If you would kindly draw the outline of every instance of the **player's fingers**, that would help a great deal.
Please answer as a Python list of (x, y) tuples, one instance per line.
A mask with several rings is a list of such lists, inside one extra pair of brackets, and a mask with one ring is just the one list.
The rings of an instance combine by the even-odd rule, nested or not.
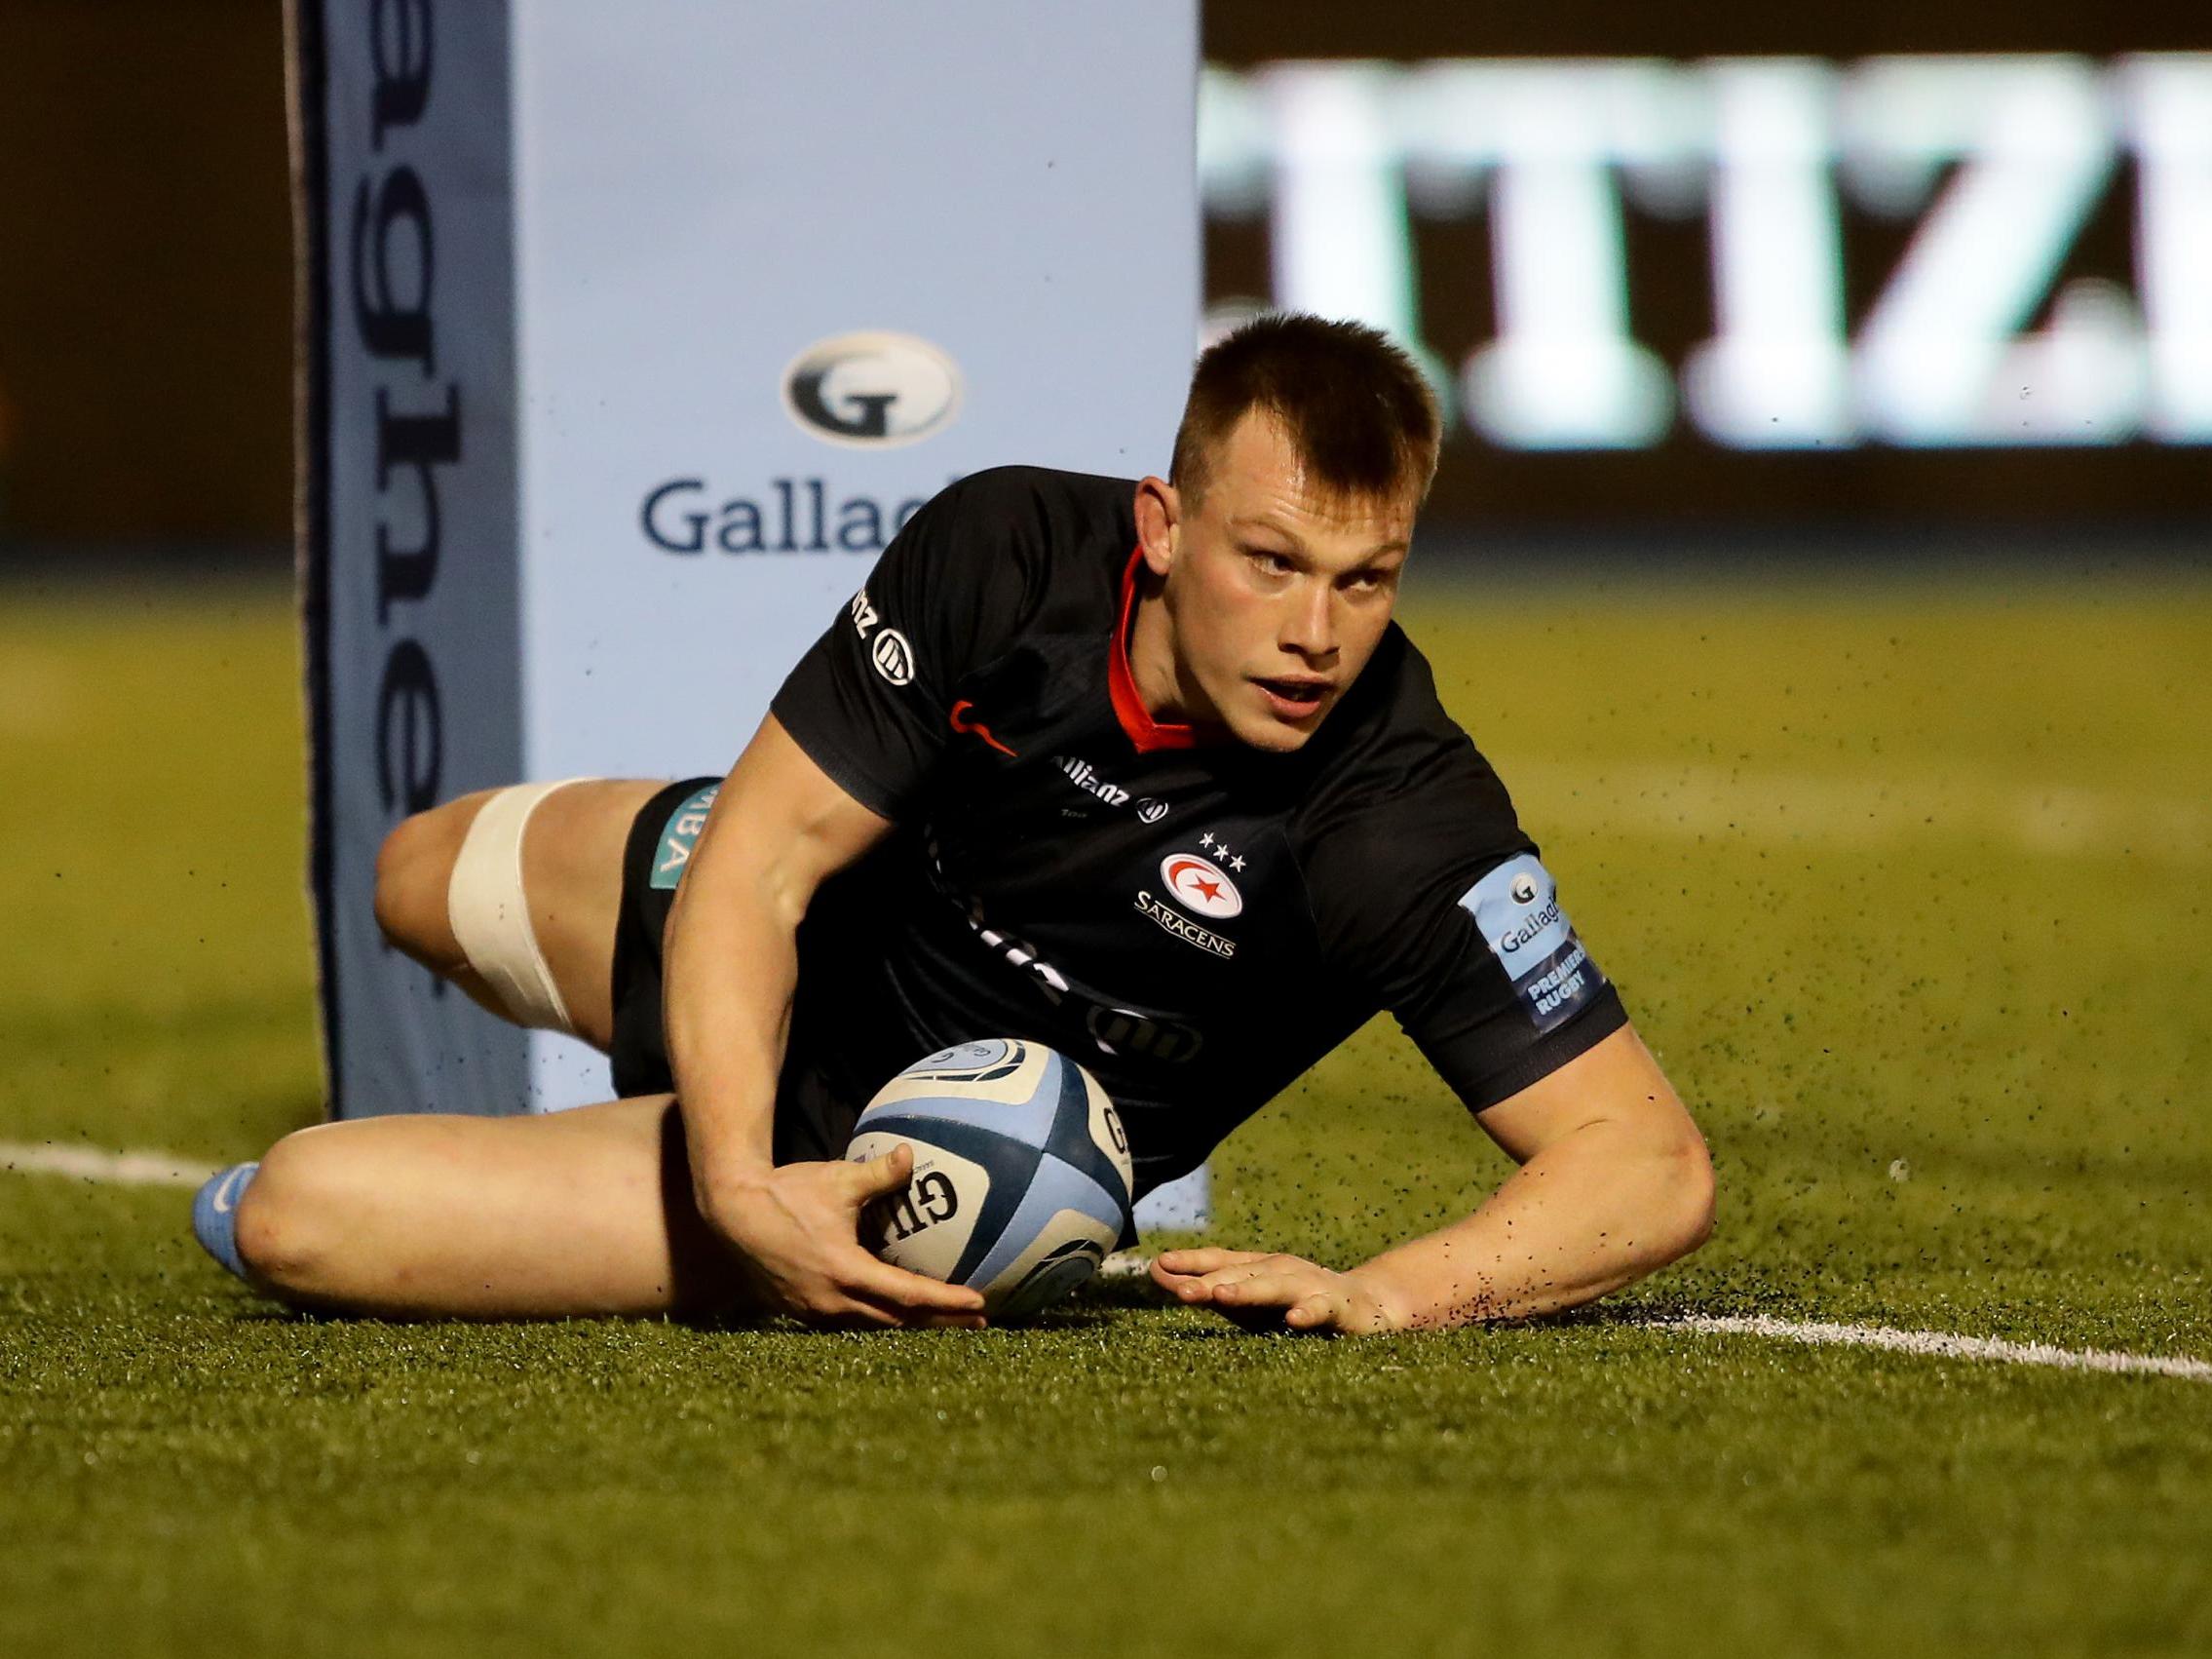
[(1156, 1258), (1150, 1270), (1154, 1283), (1163, 1290), (1169, 1290), (1179, 1296), (1199, 1283), (1191, 1276), (1170, 1270)]
[(1195, 1248), (1163, 1252), (1156, 1260), (1156, 1265), (1173, 1275), (1203, 1275), (1227, 1267), (1262, 1261), (1268, 1258), (1266, 1253), (1233, 1251), (1214, 1248)]
[(1197, 1277), (1168, 1273), (1156, 1263), (1152, 1272), (1154, 1283), (1185, 1303), (1202, 1303), (1208, 1299), (1208, 1290), (1203, 1281)]
[(1287, 1269), (1274, 1264), (1295, 1260), (1266, 1256), (1251, 1253), (1218, 1253), (1239, 1258), (1229, 1265), (1218, 1267), (1207, 1273), (1170, 1274), (1156, 1265), (1154, 1275), (1157, 1282), (1184, 1302), (1194, 1304), (1211, 1301), (1236, 1301), (1238, 1297), (1229, 1288), (1244, 1285), (1259, 1275), (1312, 1270), (1301, 1262)]
[(896, 1313), (858, 1297), (841, 1296), (834, 1298), (825, 1298), (800, 1315), (806, 1324), (832, 1329), (888, 1329), (897, 1327), (901, 1322)]
[(1316, 1292), (1297, 1299), (1284, 1313), (1284, 1323), (1293, 1330), (1315, 1331), (1342, 1329), (1347, 1308), (1344, 1298), (1332, 1292)]
[(861, 1294), (880, 1304), (900, 1310), (960, 1314), (978, 1313), (983, 1305), (983, 1295), (973, 1288), (952, 1285), (883, 1262), (862, 1253), (858, 1260), (852, 1261), (842, 1278), (849, 1293)]
[(1315, 1292), (1316, 1288), (1310, 1275), (1275, 1270), (1258, 1270), (1209, 1285), (1209, 1296), (1214, 1302), (1246, 1306), (1288, 1306)]
[(1310, 1264), (1291, 1257), (1268, 1256), (1251, 1258), (1202, 1274), (1202, 1280), (1211, 1291), (1248, 1281), (1258, 1276), (1285, 1274), (1312, 1276), (1315, 1270)]
[(954, 1329), (978, 1330), (986, 1328), (986, 1317), (978, 1310), (946, 1311), (918, 1309), (882, 1299), (864, 1291), (854, 1291), (849, 1297), (854, 1305), (867, 1309), (869, 1314), (868, 1324), (900, 1329)]
[(876, 1158), (843, 1166), (851, 1171), (851, 1188), (858, 1202), (862, 1203), (900, 1190), (912, 1177), (913, 1151), (907, 1143), (901, 1142)]

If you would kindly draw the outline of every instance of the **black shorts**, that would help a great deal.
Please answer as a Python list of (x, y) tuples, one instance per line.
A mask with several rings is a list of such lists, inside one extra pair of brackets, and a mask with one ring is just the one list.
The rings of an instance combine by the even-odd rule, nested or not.
[[(655, 793), (635, 816), (624, 847), (621, 902), (613, 955), (611, 1061), (614, 1092), (623, 1098), (673, 1090), (663, 1026), (663, 947), (666, 926), (679, 881), (720, 778), (706, 777), (672, 783)], [(777, 1163), (840, 1158), (862, 1101), (848, 1103), (821, 1064), (814, 1063), (795, 1027), (779, 1083), (772, 1155)]]

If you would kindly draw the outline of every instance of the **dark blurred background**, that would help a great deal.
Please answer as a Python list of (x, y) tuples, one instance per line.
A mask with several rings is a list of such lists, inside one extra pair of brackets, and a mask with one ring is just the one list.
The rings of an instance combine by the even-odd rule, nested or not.
[(19, 544), (277, 544), (290, 536), (290, 244), (282, 15), (276, 0), (0, 0), (0, 534)]
[[(68, 558), (70, 549), (160, 546), (185, 560), (230, 547), (281, 548), (290, 537), (290, 259), (283, 19), (277, 0), (0, 0), (0, 542), (13, 559)], [(1436, 498), (1436, 517), (1493, 528), (1799, 529), (1798, 547), (1928, 526), (2128, 535), (2188, 552), (2212, 511), (2212, 446), (2136, 438), (2090, 446), (1919, 447), (1869, 442), (1758, 452), (1711, 442), (1681, 411), (1645, 446), (1604, 450), (1506, 448), (1457, 426)], [(1817, 11), (1727, 0), (1692, 7), (1397, 8), (1216, 0), (1204, 10), (1206, 58), (1237, 82), (1275, 59), (1652, 58), (1682, 64), (1716, 56), (1798, 55), (1838, 63), (1889, 53), (2073, 53), (2094, 58), (2212, 47), (2204, 8), (2142, 4), (1938, 7), (1888, 0)], [(1636, 338), (1673, 369), (1714, 328), (1712, 242), (1701, 204), (1652, 207), (1623, 189), (1621, 219), (1629, 321)], [(1491, 233), (1478, 196), (1439, 212), (1416, 201), (1405, 224), (1425, 342), (1450, 372), (1495, 329)], [(2138, 290), (2136, 160), (2123, 148), (2042, 303), (2079, 278), (2124, 299)], [(1265, 200), (1208, 212), (1208, 289), (1214, 301), (1271, 296), (1272, 229)], [(1841, 217), (1844, 308), (1855, 331), (1916, 226), (1917, 213), (1886, 216), (1847, 205)]]

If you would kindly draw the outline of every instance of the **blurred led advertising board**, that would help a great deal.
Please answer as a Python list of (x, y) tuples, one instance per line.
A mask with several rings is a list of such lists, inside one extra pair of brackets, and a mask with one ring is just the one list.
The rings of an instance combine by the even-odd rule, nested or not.
[(1200, 110), (1200, 185), (1207, 220), (1209, 320), (1217, 328), (1265, 303), (1364, 318), (1415, 348), (1449, 408), (1451, 437), (1434, 505), (1449, 516), (1513, 519), (1848, 520), (1871, 515), (2164, 518), (2212, 511), (2212, 52), (1807, 52), (1443, 54), (1435, 25), (1414, 44), (1432, 56), (1229, 59), (1213, 7)]

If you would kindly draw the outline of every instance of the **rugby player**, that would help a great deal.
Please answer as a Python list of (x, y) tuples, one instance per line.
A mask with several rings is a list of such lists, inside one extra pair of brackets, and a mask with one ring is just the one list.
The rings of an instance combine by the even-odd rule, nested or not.
[(1123, 1110), (1141, 1193), (1197, 1168), (1225, 1135), (1380, 1010), (1389, 1010), (1518, 1170), (1472, 1215), (1356, 1265), (1225, 1248), (1167, 1251), (1152, 1270), (1165, 1292), (1248, 1324), (1357, 1333), (1542, 1315), (1606, 1294), (1696, 1248), (1710, 1230), (1713, 1186), (1704, 1142), (1574, 928), (1498, 777), (1440, 706), (1428, 666), (1391, 616), (1440, 438), (1436, 406), (1408, 359), (1365, 328), (1279, 315), (1233, 332), (1200, 360), (1166, 479), (1118, 480), (1013, 467), (968, 477), (923, 508), (789, 677), (726, 779), (567, 782), (473, 793), (400, 824), (378, 863), (376, 915), (392, 943), (509, 1021), (574, 1033), (611, 1054), (616, 1100), (543, 1117), (385, 1116), (314, 1127), (210, 1184), (196, 1213), (204, 1243), (253, 1283), (295, 1305), (414, 1318), (740, 1311), (855, 1325), (979, 1324), (980, 1295), (887, 1265), (858, 1243), (862, 1207), (907, 1183), (912, 1153), (840, 1162), (857, 1112), (882, 1081), (926, 1052), (975, 1036), (1026, 1035), (1088, 1065)]

